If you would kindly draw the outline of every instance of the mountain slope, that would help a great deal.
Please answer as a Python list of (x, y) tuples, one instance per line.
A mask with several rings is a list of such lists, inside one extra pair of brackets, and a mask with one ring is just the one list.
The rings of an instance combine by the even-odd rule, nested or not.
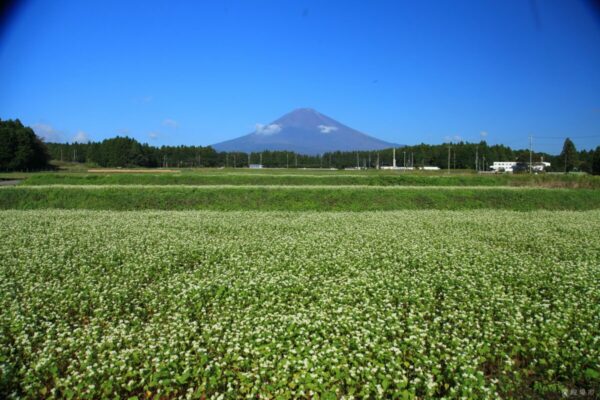
[(391, 147), (396, 145), (360, 132), (342, 124), (329, 117), (309, 108), (300, 108), (287, 114), (267, 125), (258, 124), (255, 131), (241, 137), (212, 145), (217, 151), (230, 151), (257, 152), (265, 150), (286, 150), (309, 155), (332, 151), (375, 150)]

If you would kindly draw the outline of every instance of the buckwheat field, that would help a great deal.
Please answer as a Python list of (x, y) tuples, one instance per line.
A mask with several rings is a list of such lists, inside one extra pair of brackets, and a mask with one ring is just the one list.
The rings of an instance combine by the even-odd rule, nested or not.
[(427, 211), (344, 213), (116, 211), (0, 211), (0, 397), (7, 398), (312, 398), (544, 398), (577, 388), (600, 394), (600, 212)]

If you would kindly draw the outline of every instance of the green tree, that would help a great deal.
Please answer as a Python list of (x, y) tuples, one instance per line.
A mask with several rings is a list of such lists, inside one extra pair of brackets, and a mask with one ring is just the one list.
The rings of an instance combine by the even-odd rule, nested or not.
[(598, 146), (593, 153), (592, 162), (592, 166), (591, 170), (592, 174), (596, 175), (600, 175), (600, 146)]
[(31, 128), (25, 126), (17, 119), (4, 121), (0, 120), (0, 170), (37, 170), (49, 168), (49, 155), (45, 144), (35, 134)]
[(150, 159), (147, 148), (134, 139), (127, 137), (118, 137), (107, 139), (100, 143), (99, 147), (94, 150), (93, 156), (98, 158), (90, 161), (95, 162), (102, 166), (109, 167), (145, 166), (150, 166)]
[(578, 154), (574, 144), (569, 138), (566, 138), (563, 147), (562, 151), (560, 155), (560, 159), (563, 165), (564, 172), (569, 172), (576, 168), (578, 164)]

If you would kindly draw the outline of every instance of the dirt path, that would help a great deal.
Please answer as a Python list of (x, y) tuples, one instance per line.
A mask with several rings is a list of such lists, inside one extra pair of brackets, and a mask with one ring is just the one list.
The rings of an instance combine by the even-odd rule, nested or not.
[(16, 185), (22, 181), (20, 180), (0, 180), (0, 186), (12, 186)]

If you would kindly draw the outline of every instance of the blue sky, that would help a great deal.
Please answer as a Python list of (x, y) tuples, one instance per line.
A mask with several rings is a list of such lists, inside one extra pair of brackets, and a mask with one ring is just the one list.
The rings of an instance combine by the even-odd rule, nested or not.
[(186, 144), (207, 145), (251, 132), (257, 123), (269, 123), (294, 108), (311, 107), (349, 126), (388, 141), (400, 143), (440, 143), (448, 139), (479, 140), (484, 130), (488, 141), (525, 149), (532, 134), (536, 150), (559, 153), (564, 136), (571, 136), (579, 148), (591, 148), (600, 144), (600, 18), (593, 8), (583, 0), (366, 1), (104, 1), (39, 0), (25, 2), (12, 16), (0, 35), (0, 119), (17, 118), (51, 140), (99, 140), (120, 134), (153, 144)]

